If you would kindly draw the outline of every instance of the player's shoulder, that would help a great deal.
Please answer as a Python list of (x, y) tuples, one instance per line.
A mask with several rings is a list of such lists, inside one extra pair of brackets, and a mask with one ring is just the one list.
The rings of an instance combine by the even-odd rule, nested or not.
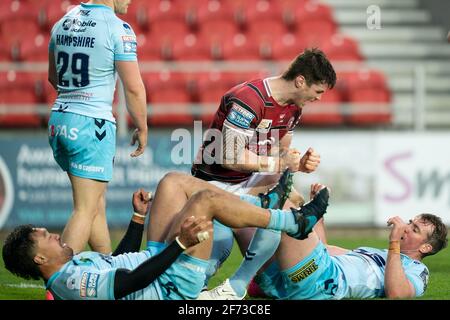
[(113, 14), (109, 20), (108, 18), (108, 22), (113, 29), (118, 31), (120, 32), (124, 32), (130, 35), (134, 34), (134, 32), (132, 26), (127, 22), (123, 20), (119, 17), (117, 15)]
[(261, 88), (256, 84), (260, 83), (256, 80), (251, 81), (247, 81), (235, 87), (232, 91), (231, 98), (236, 100), (244, 104), (255, 111), (262, 110), (265, 106), (265, 99), (264, 95), (261, 91)]

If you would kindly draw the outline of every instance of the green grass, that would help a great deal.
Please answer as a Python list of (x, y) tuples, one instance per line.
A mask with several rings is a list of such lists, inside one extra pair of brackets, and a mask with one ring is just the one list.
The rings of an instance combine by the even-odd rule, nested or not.
[[(446, 249), (434, 256), (429, 257), (424, 260), (430, 271), (430, 280), (428, 288), (424, 296), (419, 299), (431, 300), (435, 299), (444, 300), (450, 300), (450, 283), (448, 280), (448, 270), (450, 270), (450, 250)], [(43, 300), (45, 294), (42, 281), (26, 281), (12, 275), (4, 268), (3, 259), (0, 259), (0, 300)], [(354, 238), (350, 239), (346, 238), (330, 238), (328, 243), (347, 248), (355, 248), (359, 246), (368, 246), (382, 248), (386, 247), (386, 240), (375, 238), (368, 239)], [(210, 287), (214, 287), (231, 275), (240, 263), (241, 256), (235, 245), (235, 247), (229, 258), (224, 264), (218, 274), (213, 277), (210, 282)], [(18, 287), (22, 284), (38, 286), (41, 288), (26, 288)]]

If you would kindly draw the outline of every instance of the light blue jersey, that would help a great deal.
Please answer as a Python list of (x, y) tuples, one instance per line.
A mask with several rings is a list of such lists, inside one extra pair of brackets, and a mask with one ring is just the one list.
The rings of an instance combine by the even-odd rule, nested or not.
[(82, 4), (74, 8), (55, 24), (52, 30), (48, 51), (53, 52), (57, 71), (58, 86), (58, 96), (51, 110), (61, 110), (94, 118), (115, 122), (112, 112), (112, 104), (116, 82), (115, 61), (137, 61), (136, 50), (137, 46), (136, 37), (130, 25), (118, 18), (111, 7), (102, 5)]
[[(278, 264), (274, 262), (262, 273), (255, 277), (255, 280), (263, 291), (270, 297), (277, 299), (303, 300), (308, 299), (322, 300), (352, 298), (376, 298), (385, 297), (384, 284), (385, 267), (387, 259), (387, 250), (364, 247), (359, 248), (342, 255), (330, 256), (325, 246), (320, 242), (309, 255), (292, 267), (286, 270), (281, 270)], [(428, 284), (429, 272), (425, 265), (402, 254), (401, 261), (405, 274), (414, 286), (416, 296), (422, 296)]]
[[(343, 281), (346, 291), (343, 297), (363, 298), (385, 297), (384, 286), (385, 267), (387, 259), (388, 249), (379, 249), (367, 247), (361, 247), (346, 254), (331, 257), (343, 272), (345, 281)], [(427, 268), (424, 264), (401, 253), (401, 260), (404, 271), (407, 277), (414, 287), (416, 296), (420, 296), (424, 294), (428, 283), (429, 276), (429, 272)]]
[[(114, 279), (116, 270), (119, 268), (133, 269), (150, 257), (149, 251), (143, 251), (138, 253), (129, 253), (116, 256), (110, 256), (95, 252), (83, 252), (75, 256), (50, 278), (46, 284), (47, 290), (51, 291), (55, 299), (82, 300), (86, 299), (91, 300), (114, 300)], [(150, 285), (123, 298), (126, 300), (160, 300), (162, 296), (161, 289), (156, 280)]]
[[(83, 252), (75, 256), (47, 281), (46, 288), (51, 291), (55, 299), (74, 300), (114, 300), (114, 282), (116, 270), (122, 268), (133, 270), (148, 259), (162, 251), (167, 245), (163, 243), (150, 242), (147, 250), (134, 253), (127, 253), (115, 256), (106, 255), (96, 252)], [(149, 285), (122, 298), (122, 300), (169, 300), (196, 299), (202, 289), (205, 278), (205, 273), (209, 262), (182, 253), (172, 265)]]

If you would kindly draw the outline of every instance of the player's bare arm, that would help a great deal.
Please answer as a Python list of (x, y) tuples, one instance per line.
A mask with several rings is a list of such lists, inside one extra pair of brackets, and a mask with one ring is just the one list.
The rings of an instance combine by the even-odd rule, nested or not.
[(127, 108), (130, 115), (136, 128), (132, 137), (131, 144), (134, 145), (137, 141), (138, 143), (137, 149), (130, 155), (133, 157), (137, 157), (143, 153), (147, 144), (147, 136), (148, 132), (147, 123), (147, 116), (146, 93), (145, 88), (140, 73), (138, 63), (135, 61), (116, 61), (116, 65), (119, 76), (121, 79), (123, 84)]
[(393, 226), (389, 238), (389, 250), (386, 263), (385, 274), (385, 293), (387, 298), (409, 298), (415, 296), (415, 290), (413, 285), (406, 276), (401, 262), (400, 251), (400, 241), (405, 229), (406, 225), (399, 216), (388, 219), (388, 226)]

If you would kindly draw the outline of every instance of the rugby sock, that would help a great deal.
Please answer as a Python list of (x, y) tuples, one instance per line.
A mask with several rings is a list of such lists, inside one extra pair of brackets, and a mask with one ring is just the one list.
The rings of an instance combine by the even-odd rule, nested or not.
[(208, 267), (206, 271), (206, 275), (205, 282), (204, 286), (206, 287), (209, 280), (216, 272), (225, 260), (227, 259), (231, 252), (233, 246), (234, 240), (232, 229), (226, 226), (215, 220), (213, 220), (213, 245), (210, 258), (208, 262)]
[(264, 229), (257, 229), (244, 256), (244, 259), (235, 273), (229, 279), (231, 287), (233, 288), (239, 297), (243, 297), (246, 293), (247, 287), (252, 279), (263, 265), (268, 260), (272, 257), (278, 247), (281, 237), (281, 232), (279, 231)]
[(251, 204), (255, 205), (259, 207), (261, 207), (261, 199), (259, 197), (248, 194), (242, 194), (241, 196), (240, 194), (240, 199)]
[(269, 223), (267, 229), (277, 230), (286, 232), (290, 233), (294, 233), (298, 231), (298, 224), (297, 224), (294, 216), (290, 210), (270, 209), (269, 210), (271, 214)]

